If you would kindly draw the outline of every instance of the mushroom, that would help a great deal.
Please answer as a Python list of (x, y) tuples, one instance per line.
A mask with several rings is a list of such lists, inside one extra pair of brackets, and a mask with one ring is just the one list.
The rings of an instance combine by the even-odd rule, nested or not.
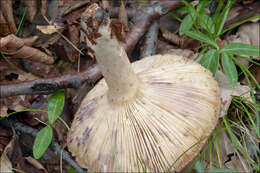
[[(138, 172), (142, 171), (153, 172), (178, 171), (182, 170), (187, 164), (195, 158), (205, 144), (206, 140), (217, 124), (220, 108), (219, 90), (218, 85), (209, 71), (197, 63), (179, 56), (169, 55), (158, 55), (147, 57), (132, 64), (129, 61), (125, 51), (111, 29), (111, 21), (106, 13), (100, 14), (100, 7), (94, 5), (86, 11), (87, 21), (85, 24), (95, 23), (97, 27), (91, 30), (96, 33), (91, 36), (89, 31), (87, 32), (89, 40), (89, 45), (94, 53), (104, 78), (89, 92), (82, 102), (78, 111), (76, 113), (72, 125), (68, 134), (67, 143), (69, 151), (76, 157), (76, 160), (81, 167), (86, 168), (91, 172), (95, 171), (100, 172)], [(93, 16), (103, 16), (103, 19), (97, 22)]]

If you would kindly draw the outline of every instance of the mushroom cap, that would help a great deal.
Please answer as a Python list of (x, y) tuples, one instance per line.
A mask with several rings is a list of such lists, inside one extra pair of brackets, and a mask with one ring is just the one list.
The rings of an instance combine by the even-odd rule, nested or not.
[[(174, 171), (179, 171), (185, 167), (200, 151), (206, 142), (206, 137), (210, 135), (217, 123), (219, 114), (220, 106), (219, 92), (218, 85), (209, 71), (197, 63), (179, 56), (169, 55), (155, 55), (143, 59), (132, 64), (133, 68), (137, 75), (139, 80), (139, 88), (134, 97), (127, 101), (116, 103), (111, 103), (107, 96), (108, 88), (104, 79), (103, 79), (87, 94), (75, 116), (67, 140), (68, 147), (71, 152), (80, 166), (86, 168), (90, 171), (105, 172), (135, 172), (139, 171), (156, 172), (163, 172), (168, 170), (172, 166)], [(173, 164), (179, 156), (181, 158), (173, 165)]]

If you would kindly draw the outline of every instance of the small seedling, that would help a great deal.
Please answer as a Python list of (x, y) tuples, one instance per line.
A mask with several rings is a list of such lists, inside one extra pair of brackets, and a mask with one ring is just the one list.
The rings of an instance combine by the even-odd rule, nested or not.
[(43, 123), (47, 126), (43, 128), (38, 132), (33, 145), (33, 154), (34, 158), (38, 159), (42, 157), (42, 156), (48, 148), (52, 141), (53, 135), (53, 131), (52, 126), (55, 125), (56, 121), (60, 116), (63, 110), (64, 105), (65, 101), (64, 91), (60, 90), (52, 94), (48, 100), (48, 111), (47, 109), (48, 116), (48, 120), (50, 124), (50, 125)]

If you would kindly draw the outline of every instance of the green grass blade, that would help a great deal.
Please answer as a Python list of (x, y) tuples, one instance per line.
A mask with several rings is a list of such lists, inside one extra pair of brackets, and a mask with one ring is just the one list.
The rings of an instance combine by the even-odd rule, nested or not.
[(218, 19), (219, 22), (217, 22), (216, 29), (216, 35), (219, 35), (222, 31), (223, 28), (226, 21), (226, 20), (229, 10), (233, 4), (234, 4), (235, 0), (228, 0), (226, 5), (221, 14), (220, 13), (220, 17)]
[(239, 150), (246, 159), (248, 162), (249, 163), (256, 168), (257, 168), (257, 164), (254, 162), (255, 161), (251, 159), (250, 156), (249, 156), (241, 145), (241, 144), (235, 135), (232, 131), (231, 126), (227, 119), (227, 118), (226, 114), (223, 118), (223, 121), (230, 137), (233, 145)]
[(239, 26), (244, 23), (257, 19), (259, 19), (260, 17), (260, 15), (256, 16), (254, 16), (244, 20), (240, 21), (237, 23), (232, 25), (228, 28), (223, 31), (219, 34), (218, 34), (217, 38), (218, 37), (222, 35), (228, 31), (233, 29)]
[(20, 22), (18, 26), (18, 28), (15, 34), (16, 36), (20, 37), (22, 34), (22, 32), (25, 21), (27, 15), (27, 11), (28, 11), (26, 7), (24, 11), (24, 12), (20, 20)]

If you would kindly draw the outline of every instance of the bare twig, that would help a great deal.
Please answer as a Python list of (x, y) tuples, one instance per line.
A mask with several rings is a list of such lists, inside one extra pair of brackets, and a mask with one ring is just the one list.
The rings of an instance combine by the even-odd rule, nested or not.
[(126, 51), (126, 52), (131, 53), (134, 48), (136, 44), (146, 31), (148, 27), (149, 27), (153, 20), (157, 19), (162, 16), (175, 9), (183, 5), (183, 2), (179, 1), (162, 1), (164, 2), (159, 2), (154, 4), (150, 7), (147, 8), (142, 12), (137, 13), (135, 19), (135, 25), (127, 35), (125, 40), (124, 47)]
[(87, 81), (94, 82), (101, 78), (102, 76), (100, 71), (97, 65), (95, 65), (85, 72), (77, 73), (73, 75), (67, 75), (59, 77), (54, 78), (42, 79), (26, 82), (18, 83), (19, 84), (4, 85), (0, 86), (0, 98), (4, 98), (5, 97), (18, 95), (35, 94), (49, 94), (59, 89), (66, 88), (78, 88), (83, 82)]
[[(32, 128), (16, 121), (14, 120), (9, 120), (5, 119), (0, 121), (0, 125), (7, 128), (13, 128), (18, 131), (31, 135), (35, 137), (37, 135), (38, 131), (38, 130)], [(80, 173), (84, 173), (85, 171), (81, 168), (78, 165), (72, 158), (71, 156), (68, 152), (64, 150), (62, 152), (62, 148), (61, 148), (58, 143), (53, 140), (51, 145), (50, 146), (50, 147), (58, 156), (62, 154), (62, 159), (68, 163), (71, 166), (78, 172)]]

